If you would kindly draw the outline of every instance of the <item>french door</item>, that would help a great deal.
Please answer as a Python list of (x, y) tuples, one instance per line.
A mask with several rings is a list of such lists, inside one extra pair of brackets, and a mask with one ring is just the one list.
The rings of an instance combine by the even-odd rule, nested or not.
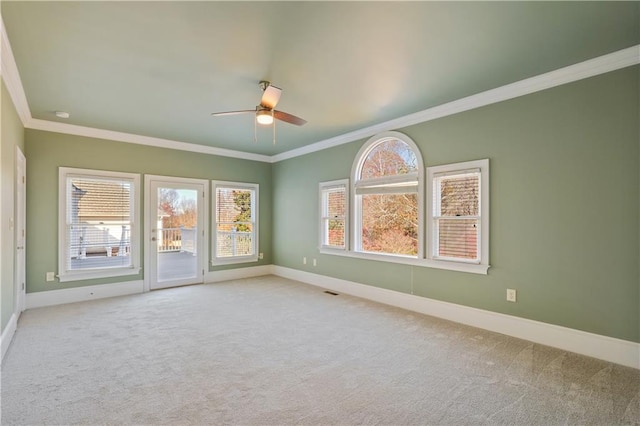
[(203, 283), (207, 256), (207, 244), (205, 244), (207, 208), (208, 204), (208, 181), (204, 180), (158, 176), (145, 176), (146, 209), (145, 234), (146, 239), (145, 248), (145, 287), (149, 290), (192, 284)]

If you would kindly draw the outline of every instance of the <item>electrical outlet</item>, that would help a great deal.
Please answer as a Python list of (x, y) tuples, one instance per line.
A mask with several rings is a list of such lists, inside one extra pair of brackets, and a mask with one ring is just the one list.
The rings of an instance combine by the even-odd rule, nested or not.
[(307, 258), (305, 257), (303, 257), (303, 264), (306, 265), (307, 263)]
[(507, 289), (507, 295), (506, 297), (507, 301), (514, 302), (516, 302), (516, 290), (514, 289)]
[(317, 266), (317, 261), (314, 257), (313, 261), (313, 265), (314, 267)]
[(262, 253), (259, 253), (259, 258), (261, 261), (264, 257), (264, 253), (260, 252)]
[(54, 281), (55, 277), (55, 273), (53, 272), (47, 272), (46, 275), (46, 281), (51, 282), (49, 281)]

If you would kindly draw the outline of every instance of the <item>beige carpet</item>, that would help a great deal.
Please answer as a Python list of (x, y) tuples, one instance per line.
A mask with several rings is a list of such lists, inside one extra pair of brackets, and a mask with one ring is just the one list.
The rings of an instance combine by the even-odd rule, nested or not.
[(230, 282), (170, 289), (143, 294), (26, 311), (21, 317), (17, 333), (2, 367), (2, 424), (215, 424), (261, 425), (374, 424), (397, 425), (412, 424), (455, 425), (471, 424), (580, 425), (640, 424), (640, 371), (343, 295), (328, 295), (322, 289), (271, 276)]

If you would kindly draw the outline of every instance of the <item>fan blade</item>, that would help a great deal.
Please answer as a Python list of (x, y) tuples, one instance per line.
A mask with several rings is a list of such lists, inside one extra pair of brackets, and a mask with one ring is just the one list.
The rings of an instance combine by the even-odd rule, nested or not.
[(268, 109), (274, 109), (279, 100), (281, 95), (282, 89), (276, 87), (271, 85), (270, 85), (265, 88), (263, 95), (261, 99), (260, 106), (264, 107)]
[(234, 115), (246, 113), (255, 113), (255, 110), (241, 110), (237, 111), (231, 111), (223, 112), (211, 113), (211, 116), (221, 116)]
[(296, 125), (301, 126), (307, 123), (307, 121), (301, 118), (288, 113), (281, 111), (275, 110), (274, 109), (273, 114), (275, 118), (288, 123)]

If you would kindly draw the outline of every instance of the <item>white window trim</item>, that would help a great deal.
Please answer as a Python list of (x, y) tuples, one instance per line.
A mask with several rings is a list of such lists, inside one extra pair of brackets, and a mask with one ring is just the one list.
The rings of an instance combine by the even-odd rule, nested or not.
[[(91, 279), (136, 275), (140, 273), (140, 234), (139, 230), (140, 222), (140, 174), (96, 170), (59, 167), (58, 214), (58, 277), (60, 282), (66, 282)], [(66, 270), (67, 236), (66, 222), (67, 214), (67, 178), (76, 176), (81, 177), (101, 177), (130, 180), (133, 182), (132, 208), (133, 214), (131, 229), (131, 266), (120, 268), (101, 268), (86, 270)]]
[[(349, 179), (341, 179), (332, 181), (322, 182), (319, 183), (319, 220), (320, 224), (319, 231), (319, 248), (321, 253), (326, 253), (343, 252), (348, 251), (349, 247), (350, 234), (349, 223), (350, 212), (349, 185)], [(324, 227), (324, 201), (323, 197), (324, 191), (336, 187), (343, 187), (345, 192), (345, 215), (344, 219), (345, 227), (345, 245), (343, 248), (332, 246), (324, 245), (325, 238)]]
[[(424, 257), (424, 167), (421, 153), (417, 145), (405, 134), (393, 131), (378, 134), (370, 138), (360, 149), (356, 155), (352, 168), (351, 175), (353, 182), (353, 189), (350, 195), (350, 208), (351, 236), (351, 244), (348, 256), (374, 260), (381, 260), (399, 263), (406, 263), (406, 261), (421, 261)], [(417, 186), (409, 181), (417, 178), (418, 210), (418, 252), (416, 256), (407, 256), (392, 254), (368, 252), (362, 250), (361, 231), (361, 198), (355, 193), (364, 186), (359, 178), (363, 164), (369, 152), (380, 143), (388, 139), (397, 139), (405, 143), (415, 152), (417, 159), (417, 173), (413, 173), (379, 178), (368, 179), (365, 181), (372, 185), (399, 184), (398, 192), (413, 192), (413, 190), (403, 190), (402, 188), (409, 188)], [(390, 193), (385, 189), (379, 193)]]
[[(212, 248), (211, 252), (212, 254), (211, 265), (214, 266), (253, 262), (257, 262), (259, 258), (259, 184), (255, 183), (232, 182), (226, 181), (212, 180)], [(251, 204), (253, 223), (253, 236), (252, 240), (253, 250), (253, 254), (247, 256), (217, 257), (217, 236), (216, 207), (217, 198), (216, 193), (218, 187), (230, 188), (244, 190), (253, 190), (255, 195), (252, 199), (252, 206)]]
[[(423, 160), (420, 151), (415, 143), (404, 134), (397, 132), (385, 132), (371, 137), (361, 148), (355, 158), (351, 172), (352, 183), (348, 184), (348, 179), (320, 183), (319, 210), (319, 222), (322, 228), (322, 185), (337, 182), (347, 182), (347, 204), (348, 212), (345, 223), (348, 234), (345, 249), (328, 248), (322, 246), (323, 236), (321, 227), (319, 235), (319, 253), (361, 259), (423, 267), (486, 275), (490, 267), (489, 258), (489, 160), (485, 159), (430, 167), (426, 168), (426, 182), (425, 184)], [(435, 175), (456, 174), (473, 169), (481, 171), (480, 193), (480, 229), (479, 238), (480, 262), (457, 259), (434, 258), (433, 253), (433, 180)], [(360, 215), (356, 193), (378, 193), (374, 186), (381, 186), (379, 193), (410, 192), (416, 190), (418, 194), (419, 248), (417, 256), (409, 256), (361, 251), (358, 247), (359, 242), (358, 235)], [(363, 184), (358, 180), (364, 160), (369, 151), (379, 142), (387, 138), (396, 138), (408, 144), (417, 154), (418, 172), (402, 176), (392, 176), (372, 179)], [(409, 176), (417, 176), (417, 185), (408, 182)]]
[(459, 262), (435, 260), (390, 254), (382, 254), (366, 252), (359, 252), (340, 250), (327, 250), (321, 249), (319, 253), (358, 259), (386, 262), (397, 264), (403, 264), (418, 267), (422, 267), (447, 270), (470, 273), (486, 275), (489, 266)]
[[(428, 238), (427, 251), (427, 260), (436, 267), (441, 269), (462, 270), (475, 273), (486, 274), (489, 267), (489, 192), (489, 159), (472, 161), (427, 167), (427, 178), (429, 193), (427, 200), (427, 234)], [(438, 258), (435, 253), (435, 238), (437, 234), (434, 224), (434, 203), (433, 190), (435, 178), (439, 176), (460, 174), (470, 170), (480, 171), (480, 221), (479, 244), (480, 256), (479, 261), (470, 261), (459, 259)]]

